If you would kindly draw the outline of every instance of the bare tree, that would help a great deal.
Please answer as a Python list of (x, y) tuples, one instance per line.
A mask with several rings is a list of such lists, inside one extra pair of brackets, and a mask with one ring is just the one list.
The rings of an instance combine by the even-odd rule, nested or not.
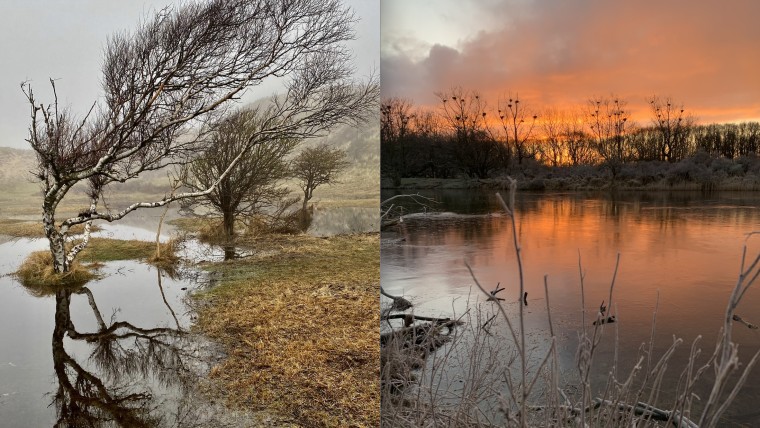
[(517, 93), (513, 96), (509, 96), (506, 101), (499, 102), (498, 107), (498, 113), (500, 122), (508, 145), (514, 147), (518, 160), (518, 164), (521, 165), (524, 158), (528, 157), (527, 144), (535, 127), (538, 116), (530, 112), (521, 102)]
[(304, 149), (292, 162), (291, 169), (291, 175), (299, 180), (299, 184), (304, 194), (302, 210), (306, 211), (308, 203), (311, 199), (316, 188), (324, 184), (331, 184), (336, 183), (337, 174), (338, 175), (349, 166), (344, 150), (333, 148), (326, 144), (321, 145)]
[(248, 143), (248, 136), (254, 134), (259, 126), (256, 110), (241, 110), (223, 118), (210, 139), (210, 144), (203, 153), (189, 165), (189, 173), (185, 183), (192, 190), (198, 192), (208, 188), (214, 188), (211, 192), (196, 200), (198, 204), (205, 206), (222, 215), (225, 237), (228, 242), (234, 238), (234, 222), (241, 216), (247, 217), (262, 213), (265, 209), (277, 209), (290, 192), (287, 188), (280, 185), (280, 181), (287, 177), (289, 172), (285, 158), (300, 141), (296, 139), (270, 139), (254, 146), (234, 167), (229, 173), (220, 180), (221, 175)]
[(555, 109), (547, 109), (542, 115), (541, 130), (543, 135), (543, 139), (538, 146), (538, 151), (544, 161), (555, 167), (559, 166), (564, 163), (566, 155), (566, 150), (564, 142), (564, 128), (565, 118), (563, 113)]
[[(240, 97), (245, 90), (274, 78), (284, 78), (284, 94), (271, 97), (268, 107), (261, 109), (261, 125), (247, 139), (247, 143), (219, 178), (229, 173), (250, 148), (265, 141), (320, 136), (339, 123), (354, 123), (368, 116), (377, 105), (380, 87), (374, 75), (362, 84), (352, 80), (353, 70), (350, 53), (343, 43), (353, 38), (354, 14), (337, 0), (211, 0), (162, 10), (141, 24), (134, 32), (115, 34), (107, 43), (102, 67), (104, 102), (94, 104), (84, 117), (78, 117), (58, 105), (57, 95), (52, 105), (39, 104), (29, 84), (21, 84), (31, 108), (30, 144), (37, 156), (37, 176), (43, 187), (43, 226), (51, 248), (55, 272), (65, 272), (82, 249), (88, 244), (92, 220), (115, 221), (140, 208), (162, 206), (174, 200), (205, 195), (214, 189), (165, 196), (160, 201), (133, 203), (120, 211), (112, 211), (101, 197), (107, 184), (134, 179), (142, 172), (185, 161), (205, 139), (214, 112)], [(87, 183), (90, 204), (76, 216), (57, 222), (56, 209), (77, 183)], [(67, 249), (70, 227), (85, 223), (84, 239)]]
[(655, 95), (648, 99), (651, 109), (653, 125), (658, 134), (658, 147), (660, 161), (674, 162), (679, 160), (686, 156), (688, 149), (687, 137), (694, 122), (693, 118), (685, 112), (683, 105), (676, 105), (674, 101), (669, 97), (661, 99)]
[(381, 105), (381, 139), (384, 171), (382, 171), (383, 175), (391, 177), (397, 182), (403, 176), (409, 173), (408, 137), (410, 132), (411, 122), (415, 115), (411, 112), (412, 106), (411, 102), (400, 98), (391, 98), (383, 101)]
[(595, 140), (594, 147), (599, 156), (610, 170), (614, 179), (622, 166), (629, 158), (629, 149), (625, 141), (633, 125), (629, 120), (630, 114), (626, 107), (626, 102), (614, 96), (607, 98), (599, 97), (588, 100), (587, 123)]
[(483, 178), (487, 176), (489, 171), (499, 166), (500, 160), (500, 149), (499, 144), (493, 137), (487, 122), (487, 105), (477, 92), (469, 92), (459, 88), (453, 88), (449, 93), (435, 93), (441, 101), (441, 114), (443, 122), (453, 131), (454, 147), (454, 153), (460, 161), (468, 174)]
[(575, 166), (592, 163), (594, 154), (590, 143), (588, 134), (584, 130), (584, 124), (579, 110), (574, 110), (569, 113), (563, 124), (563, 129), (562, 133), (567, 153), (568, 159), (571, 165)]

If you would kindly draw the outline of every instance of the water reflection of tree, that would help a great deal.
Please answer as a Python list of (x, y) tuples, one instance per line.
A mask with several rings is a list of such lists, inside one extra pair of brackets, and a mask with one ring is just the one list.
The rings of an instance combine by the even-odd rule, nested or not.
[[(84, 287), (75, 291), (62, 289), (56, 293), (55, 325), (52, 342), (54, 369), (58, 384), (53, 401), (57, 414), (56, 427), (92, 427), (111, 426), (152, 427), (162, 425), (163, 417), (154, 410), (161, 404), (159, 394), (154, 393), (157, 388), (173, 388), (182, 391), (191, 377), (186, 361), (188, 356), (179, 344), (184, 340), (185, 333), (181, 329), (165, 328), (141, 328), (129, 322), (113, 320), (105, 321), (90, 290)], [(86, 295), (98, 325), (94, 332), (79, 332), (72, 321), (70, 308), (71, 300), (73, 294)], [(92, 368), (82, 364), (67, 351), (63, 341), (66, 336), (75, 341), (82, 341), (91, 345), (92, 349), (88, 362), (92, 362)]]

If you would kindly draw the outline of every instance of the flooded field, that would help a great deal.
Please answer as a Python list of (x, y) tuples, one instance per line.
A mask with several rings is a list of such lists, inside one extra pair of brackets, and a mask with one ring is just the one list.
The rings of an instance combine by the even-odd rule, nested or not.
[[(232, 412), (201, 397), (198, 387), (206, 372), (223, 357), (216, 346), (189, 332), (195, 317), (187, 295), (211, 282), (190, 266), (201, 261), (220, 261), (231, 255), (244, 258), (248, 253), (239, 249), (229, 251), (191, 239), (183, 242), (179, 250), (180, 257), (189, 262), (177, 272), (165, 272), (149, 264), (133, 260), (107, 262), (99, 270), (101, 277), (79, 288), (63, 290), (41, 290), (24, 287), (12, 275), (29, 253), (48, 249), (47, 240), (0, 237), (0, 323), (0, 418), (3, 427), (51, 426), (64, 421), (75, 426), (109, 426), (109, 421), (118, 420), (127, 426), (239, 426), (247, 415)], [(377, 230), (377, 210), (357, 208), (318, 210), (308, 233), (320, 236)], [(92, 236), (124, 240), (154, 241), (156, 228), (162, 209), (143, 211), (118, 223), (104, 225)], [(165, 243), (176, 230), (165, 222), (160, 240)], [(168, 219), (180, 217), (175, 211), (170, 211)]]

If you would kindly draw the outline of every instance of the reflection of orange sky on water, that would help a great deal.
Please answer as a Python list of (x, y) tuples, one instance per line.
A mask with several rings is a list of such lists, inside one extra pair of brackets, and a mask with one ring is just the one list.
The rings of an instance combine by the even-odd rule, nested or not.
[[(637, 201), (586, 200), (582, 203), (564, 197), (526, 200), (521, 206), (519, 229), (522, 246), (527, 290), (532, 298), (543, 296), (543, 275), (549, 275), (550, 292), (555, 303), (570, 311), (580, 307), (578, 259), (580, 253), (585, 273), (586, 297), (590, 311), (606, 298), (617, 254), (622, 254), (615, 295), (622, 316), (631, 325), (643, 328), (649, 324), (659, 291), (662, 322), (667, 323), (697, 314), (713, 321), (710, 328), (700, 334), (713, 333), (717, 327), (731, 288), (735, 282), (744, 234), (757, 226), (760, 216), (755, 209), (711, 208), (698, 214), (686, 207), (665, 206)], [(509, 220), (503, 216), (481, 221), (466, 221), (437, 227), (435, 232), (421, 236), (410, 233), (404, 253), (410, 259), (409, 268), (422, 277), (431, 279), (426, 286), (448, 284), (449, 292), (455, 294), (471, 282), (464, 266), (464, 260), (471, 264), (482, 284), (489, 289), (500, 283), (506, 286), (510, 301), (516, 299), (518, 277)], [(754, 295), (748, 296), (748, 302), (760, 303)], [(752, 310), (760, 313), (759, 305)]]
[[(677, 384), (692, 341), (700, 334), (703, 358), (711, 354), (727, 302), (738, 275), (742, 244), (747, 232), (757, 229), (760, 222), (760, 196), (735, 194), (691, 199), (683, 194), (626, 195), (615, 201), (602, 197), (584, 197), (577, 195), (520, 195), (518, 201), (518, 228), (525, 270), (525, 289), (529, 293), (526, 320), (530, 348), (548, 343), (543, 278), (548, 275), (553, 324), (558, 333), (561, 370), (575, 372), (577, 334), (581, 325), (581, 303), (578, 258), (580, 253), (585, 274), (585, 304), (588, 328), (602, 300), (607, 301), (617, 253), (620, 263), (612, 304), (619, 321), (603, 334), (606, 338), (595, 359), (595, 388), (603, 388), (612, 355), (613, 338), (618, 334), (620, 371), (625, 374), (636, 361), (640, 344), (649, 342), (653, 313), (658, 305), (654, 355), (658, 359), (676, 336), (684, 340), (672, 358), (663, 385), (666, 398)], [(500, 217), (408, 222), (400, 234), (407, 239), (396, 246), (384, 247), (381, 256), (381, 281), (386, 290), (413, 299), (416, 314), (441, 316), (462, 315), (473, 300), (485, 301), (473, 284), (463, 262), (468, 261), (482, 286), (491, 291), (498, 283), (507, 289), (500, 294), (514, 322), (519, 294), (517, 266), (509, 218)], [(738, 401), (726, 412), (730, 415), (750, 414), (760, 396), (760, 372), (753, 371)], [(747, 361), (760, 345), (760, 334), (737, 323), (733, 330), (733, 340), (740, 344), (740, 359)], [(736, 312), (749, 322), (760, 323), (760, 292), (758, 283), (746, 296)], [(750, 243), (749, 255), (760, 250), (760, 236)], [(489, 303), (484, 303), (485, 319), (496, 309)], [(702, 396), (708, 392), (701, 383), (696, 392)]]

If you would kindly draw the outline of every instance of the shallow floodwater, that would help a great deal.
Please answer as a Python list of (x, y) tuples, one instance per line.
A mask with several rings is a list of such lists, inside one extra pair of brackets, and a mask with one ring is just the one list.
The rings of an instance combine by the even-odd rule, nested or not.
[[(547, 274), (553, 322), (559, 331), (562, 371), (574, 371), (577, 332), (581, 324), (580, 261), (583, 267), (587, 318), (594, 317), (602, 300), (608, 305), (609, 288), (618, 253), (621, 259), (613, 296), (613, 309), (619, 321), (619, 356), (623, 374), (633, 366), (640, 344), (648, 341), (658, 297), (655, 350), (657, 356), (669, 346), (674, 335), (685, 340), (671, 362), (662, 396), (675, 387), (682, 368), (672, 364), (685, 361), (691, 341), (701, 334), (703, 355), (711, 355), (731, 290), (738, 277), (742, 248), (748, 233), (760, 230), (760, 194), (730, 193), (661, 193), (591, 194), (519, 194), (517, 198), (517, 232), (522, 246), (528, 304), (527, 309), (528, 328), (539, 349), (548, 337), (543, 278)], [(408, 217), (395, 229), (384, 234), (381, 255), (381, 280), (386, 292), (412, 298), (416, 314), (438, 316), (462, 315), (471, 302), (485, 300), (474, 284), (464, 262), (470, 263), (480, 283), (490, 290), (501, 284), (506, 305), (515, 312), (519, 298), (517, 266), (509, 218), (501, 214), (493, 192), (440, 191), (423, 193), (441, 202), (432, 206), (440, 213)], [(760, 398), (760, 369), (756, 368), (722, 423), (760, 425), (757, 403)], [(740, 355), (745, 363), (760, 346), (760, 333), (737, 323), (734, 327), (734, 341), (740, 344)], [(736, 312), (751, 323), (760, 324), (760, 283), (747, 293)], [(598, 382), (602, 381), (614, 355), (612, 346), (604, 346), (597, 358)], [(749, 254), (754, 255), (760, 250), (760, 236), (749, 239)], [(697, 389), (706, 398), (705, 385)], [(609, 328), (605, 334), (612, 336), (615, 332)]]
[[(100, 270), (103, 277), (77, 289), (41, 291), (24, 287), (11, 275), (31, 252), (48, 249), (45, 239), (11, 239), (0, 235), (0, 404), (0, 428), (64, 426), (125, 426), (176, 427), (245, 426), (251, 422), (245, 413), (231, 411), (216, 403), (209, 403), (196, 390), (198, 378), (222, 357), (216, 346), (188, 333), (192, 322), (192, 312), (186, 304), (186, 294), (199, 286), (198, 273), (191, 271), (170, 274), (138, 261), (107, 262)], [(377, 210), (354, 208), (319, 210), (309, 232), (318, 236), (377, 230)], [(114, 224), (103, 223), (93, 236), (117, 239), (154, 241), (162, 209), (145, 209)], [(246, 256), (239, 248), (231, 252), (190, 239), (182, 243), (179, 251), (181, 258), (195, 262), (224, 260), (225, 256)], [(160, 241), (168, 240), (174, 227), (164, 222)], [(179, 217), (176, 210), (170, 210), (167, 219)]]
[[(217, 420), (216, 407), (200, 398), (194, 387), (198, 376), (218, 360), (218, 353), (211, 344), (189, 334), (192, 314), (184, 301), (188, 291), (196, 288), (196, 281), (158, 271), (155, 267), (136, 261), (107, 262), (100, 272), (104, 277), (77, 289), (45, 290), (26, 288), (10, 275), (30, 252), (48, 248), (46, 240), (0, 239), (0, 380), (0, 427), (45, 427), (61, 423), (66, 426), (207, 426)], [(137, 227), (106, 225), (99, 235), (128, 239), (155, 239), (155, 233)], [(191, 243), (189, 251), (202, 252), (200, 247)]]

